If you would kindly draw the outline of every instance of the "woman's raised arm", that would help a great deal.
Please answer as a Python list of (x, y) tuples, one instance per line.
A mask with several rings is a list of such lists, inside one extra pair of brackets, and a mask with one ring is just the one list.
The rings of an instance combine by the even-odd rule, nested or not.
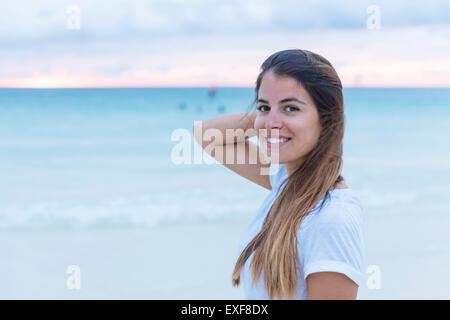
[(270, 163), (261, 151), (258, 145), (248, 140), (249, 138), (257, 135), (254, 125), (257, 110), (249, 112), (244, 112), (228, 114), (196, 122), (193, 127), (194, 137), (196, 141), (200, 144), (205, 151), (223, 165), (245, 178), (265, 188), (271, 190), (270, 180), (267, 174)]

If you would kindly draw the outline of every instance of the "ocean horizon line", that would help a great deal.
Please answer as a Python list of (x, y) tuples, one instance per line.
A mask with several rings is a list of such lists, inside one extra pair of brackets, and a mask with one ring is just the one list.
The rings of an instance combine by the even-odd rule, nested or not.
[[(217, 88), (248, 89), (254, 89), (254, 86), (189, 86), (101, 86), (97, 87), (0, 87), (0, 89), (14, 89), (37, 90), (42, 90), (75, 89), (208, 89), (212, 87)], [(450, 89), (450, 86), (344, 86), (343, 89)]]

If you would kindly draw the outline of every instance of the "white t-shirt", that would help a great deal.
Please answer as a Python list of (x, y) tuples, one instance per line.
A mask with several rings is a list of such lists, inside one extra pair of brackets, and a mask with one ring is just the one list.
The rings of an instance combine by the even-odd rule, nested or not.
[[(306, 299), (306, 277), (315, 272), (338, 272), (344, 274), (359, 286), (362, 279), (362, 271), (364, 252), (364, 247), (362, 227), (363, 222), (361, 204), (351, 189), (335, 189), (330, 192), (330, 197), (324, 204), (322, 210), (318, 211), (323, 197), (303, 220), (297, 234), (297, 245), (301, 268), (298, 272), (298, 295), (295, 299)], [(248, 243), (252, 240), (261, 229), (268, 212), (278, 195), (278, 187), (288, 175), (285, 166), (281, 164), (278, 171), (269, 176), (272, 189), (264, 201), (258, 212), (246, 229), (241, 239), (239, 254), (243, 251)], [(246, 299), (269, 299), (264, 288), (262, 271), (257, 287), (252, 285), (252, 276), (249, 268), (253, 252), (241, 270), (241, 281), (243, 285)], [(277, 168), (277, 165), (271, 165), (271, 171)], [(284, 183), (280, 189), (280, 194), (284, 187)]]

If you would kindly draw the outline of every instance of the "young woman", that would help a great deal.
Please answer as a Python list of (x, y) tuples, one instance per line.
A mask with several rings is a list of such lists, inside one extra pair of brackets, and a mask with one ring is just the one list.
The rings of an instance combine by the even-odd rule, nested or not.
[[(241, 252), (232, 275), (233, 286), (238, 286), (242, 277), (246, 299), (356, 299), (358, 287), (361, 283), (364, 247), (362, 229), (362, 207), (354, 193), (346, 184), (341, 174), (343, 164), (342, 153), (344, 130), (344, 116), (342, 86), (336, 71), (326, 59), (317, 54), (304, 50), (285, 50), (273, 54), (264, 62), (256, 82), (256, 111), (225, 115), (201, 121), (194, 126), (195, 139), (215, 158), (231, 170), (271, 191), (243, 235), (241, 242)], [(267, 167), (268, 158), (249, 161), (249, 155), (255, 151), (260, 154), (259, 146), (248, 140), (249, 135), (231, 140), (210, 142), (203, 139), (202, 132), (213, 128), (220, 131), (225, 138), (227, 129), (240, 130), (255, 129), (261, 145), (278, 160), (278, 171), (269, 175), (260, 173), (262, 168)], [(245, 152), (245, 163), (237, 161), (239, 151)], [(223, 161), (232, 152), (235, 161)], [(202, 126), (202, 131), (196, 130), (198, 125)]]

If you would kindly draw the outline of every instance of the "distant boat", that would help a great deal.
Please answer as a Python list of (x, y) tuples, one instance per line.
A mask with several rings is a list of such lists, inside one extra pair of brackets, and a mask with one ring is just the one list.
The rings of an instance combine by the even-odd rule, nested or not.
[(210, 98), (214, 98), (216, 93), (216, 88), (217, 90), (216, 86), (210, 86), (208, 90)]

